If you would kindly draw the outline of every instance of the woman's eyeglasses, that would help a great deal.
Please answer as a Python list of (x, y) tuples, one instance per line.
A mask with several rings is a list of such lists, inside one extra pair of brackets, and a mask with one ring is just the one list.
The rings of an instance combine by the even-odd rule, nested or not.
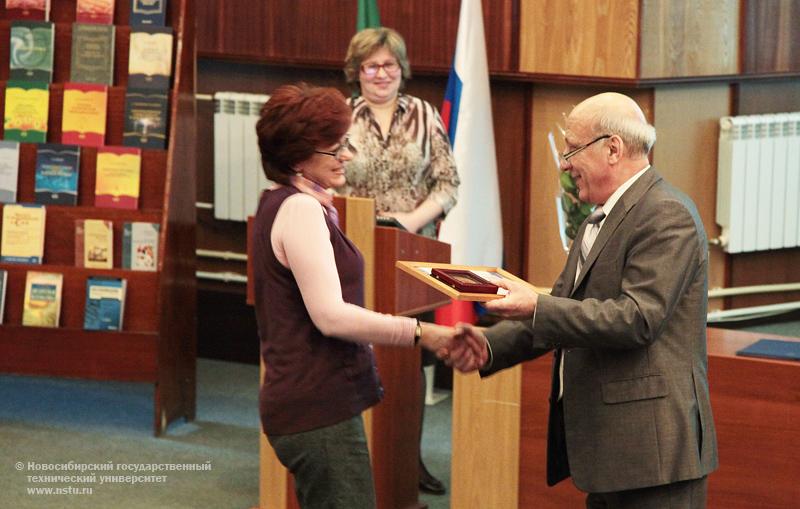
[(314, 152), (319, 154), (326, 155), (336, 158), (337, 160), (340, 159), (344, 151), (350, 147), (349, 142), (349, 136), (346, 136), (339, 145), (336, 146), (333, 151), (327, 151), (315, 150)]
[(390, 76), (394, 76), (398, 72), (400, 67), (397, 61), (392, 61), (381, 64), (375, 63), (361, 64), (361, 70), (366, 76), (371, 78), (377, 75), (378, 71), (382, 68), (386, 74)]

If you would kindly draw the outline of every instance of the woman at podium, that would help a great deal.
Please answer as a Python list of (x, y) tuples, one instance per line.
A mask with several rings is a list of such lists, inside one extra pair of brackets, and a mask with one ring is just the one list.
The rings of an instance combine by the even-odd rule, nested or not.
[[(346, 56), (344, 70), (347, 82), (354, 92), (354, 97), (349, 100), (352, 110), (352, 125), (349, 129), (352, 158), (345, 163), (347, 183), (337, 190), (341, 195), (374, 198), (378, 216), (394, 217), (408, 231), (436, 239), (438, 225), (456, 202), (459, 179), (447, 134), (438, 111), (428, 101), (400, 92), (411, 73), (404, 40), (399, 33), (389, 27), (363, 29), (352, 37)], [(420, 490), (436, 494), (445, 494), (445, 486), (427, 471), (420, 455)], [(435, 356), (423, 353), (422, 367), (435, 364)], [(419, 402), (424, 411), (424, 391)], [(432, 322), (432, 315), (423, 318)]]
[(265, 376), (260, 392), (260, 413), (262, 428), (280, 461), (294, 474), (297, 498), (302, 507), (370, 508), (375, 506), (375, 493), (361, 412), (380, 401), (382, 394), (370, 343), (411, 348), (418, 344), (434, 351), (451, 339), (451, 329), (419, 322), (415, 319), (380, 314), (364, 309), (364, 268), (361, 254), (340, 229), (328, 189), (345, 184), (344, 164), (353, 157), (346, 139), (350, 121), (350, 109), (341, 93), (333, 89), (299, 84), (278, 87), (264, 107), (256, 127), (265, 175), (277, 184), (262, 194), (254, 223), (252, 243), (255, 290), (255, 304)]

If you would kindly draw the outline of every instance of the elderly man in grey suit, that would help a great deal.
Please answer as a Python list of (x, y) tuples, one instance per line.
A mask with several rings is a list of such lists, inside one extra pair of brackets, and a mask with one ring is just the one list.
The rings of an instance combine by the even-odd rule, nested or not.
[(706, 235), (696, 208), (689, 198), (671, 186), (650, 166), (647, 155), (655, 141), (655, 129), (647, 123), (641, 108), (628, 96), (606, 92), (586, 99), (572, 110), (566, 121), (566, 152), (561, 155), (561, 169), (570, 172), (579, 189), (580, 199), (598, 206), (578, 232), (562, 272), (549, 295), (535, 293), (528, 285), (508, 282), (508, 296), (485, 304), (488, 311), (508, 319), (486, 330), (461, 324), (461, 341), (439, 355), (462, 372), (480, 369), (483, 376), (555, 350), (548, 436), (547, 482), (551, 486), (570, 476), (577, 488), (587, 493), (587, 508), (696, 508), (705, 507), (707, 475), (717, 467), (716, 440), (707, 380), (706, 325), (708, 256)]

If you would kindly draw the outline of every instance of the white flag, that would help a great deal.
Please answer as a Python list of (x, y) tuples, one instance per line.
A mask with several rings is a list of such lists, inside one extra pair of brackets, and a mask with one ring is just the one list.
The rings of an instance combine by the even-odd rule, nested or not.
[(502, 230), (488, 70), (481, 4), (480, 0), (462, 0), (455, 55), (442, 112), (443, 119), (448, 129), (461, 182), (457, 204), (448, 214), (441, 226), (439, 239), (452, 245), (452, 263), (467, 265), (485, 265), (498, 267), (502, 265)]

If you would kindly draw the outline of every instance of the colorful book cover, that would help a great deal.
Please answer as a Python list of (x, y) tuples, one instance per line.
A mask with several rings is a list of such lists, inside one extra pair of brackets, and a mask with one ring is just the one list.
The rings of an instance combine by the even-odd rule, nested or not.
[(89, 277), (87, 281), (84, 326), (85, 330), (110, 330), (117, 331), (122, 330), (123, 326), (125, 300), (127, 283), (126, 279), (113, 278)]
[(105, 141), (107, 105), (107, 87), (103, 85), (75, 83), (65, 83), (64, 88), (62, 124), (62, 143), (70, 144), (99, 147), (104, 145)]
[(3, 124), (6, 140), (25, 141), (32, 143), (44, 143), (47, 139), (47, 116), (50, 106), (50, 90), (47, 83), (40, 83), (20, 81), (9, 81), (6, 90), (6, 103)]
[(7, 270), (0, 270), (0, 324), (4, 323), (3, 322), (5, 301), (7, 284)]
[(16, 202), (18, 185), (19, 161), (19, 143), (14, 141), (0, 141), (0, 203), (12, 203)]
[(2, 235), (0, 242), (0, 262), (41, 264), (43, 262), (46, 210), (44, 205), (30, 204), (8, 204), (3, 207)]
[(145, 148), (160, 149), (165, 149), (166, 145), (168, 97), (166, 91), (142, 90), (128, 89), (126, 93), (125, 106), (125, 126), (123, 134), (123, 145)]
[(77, 219), (75, 233), (75, 256), (76, 266), (92, 268), (113, 268), (113, 225), (111, 221), (91, 219)]
[(22, 325), (27, 326), (52, 327), (58, 327), (59, 323), (63, 280), (63, 274), (58, 273), (29, 271), (26, 277), (26, 282), (23, 309)]
[(98, 84), (112, 86), (113, 82), (115, 35), (115, 26), (98, 24), (74, 23), (72, 27), (72, 36), (70, 82)]
[(130, 15), (130, 26), (142, 25), (151, 26), (164, 26), (166, 23), (166, 8), (167, 0), (131, 0)]
[(76, 0), (76, 21), (80, 23), (87, 23), (113, 25), (113, 21), (115, 4), (114, 0)]
[(18, 80), (51, 83), (53, 74), (54, 40), (54, 24), (46, 21), (12, 21), (10, 28), (9, 67), (9, 80)]
[(122, 257), (122, 268), (127, 269), (145, 271), (157, 271), (160, 226), (158, 223), (136, 222), (127, 222), (123, 224)]
[(49, 18), (50, 4), (50, 0), (5, 0), (6, 12), (6, 18), (11, 19), (21, 19), (46, 20)]
[(25, 142), (41, 143), (46, 142), (49, 104), (49, 87), (47, 83), (15, 81), (9, 81), (6, 88), (4, 122), (4, 139)]
[(130, 35), (128, 86), (132, 88), (144, 88), (165, 90), (169, 89), (172, 70), (172, 54), (173, 40), (172, 29), (168, 27), (157, 27), (141, 26), (132, 28)]
[(73, 145), (51, 144), (45, 143), (37, 146), (37, 158), (35, 174), (35, 201), (40, 204), (77, 205), (80, 156), (80, 147)]
[(115, 147), (107, 146), (98, 149), (96, 168), (95, 207), (103, 207), (133, 209), (138, 208), (138, 201), (140, 185), (141, 150), (133, 147)]

